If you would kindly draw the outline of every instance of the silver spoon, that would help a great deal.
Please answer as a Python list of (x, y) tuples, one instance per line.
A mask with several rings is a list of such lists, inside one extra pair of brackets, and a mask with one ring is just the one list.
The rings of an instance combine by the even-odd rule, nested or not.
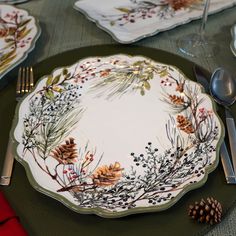
[(229, 73), (229, 72), (225, 70), (222, 68), (217, 68), (213, 73), (211, 77), (210, 84), (210, 91), (213, 97), (215, 98), (216, 102), (222, 105), (227, 108), (233, 104), (235, 102), (236, 98), (236, 82)]
[(219, 104), (224, 106), (225, 110), (226, 120), (226, 122), (228, 133), (230, 143), (230, 147), (233, 163), (235, 174), (236, 172), (236, 131), (234, 119), (232, 115), (229, 107), (235, 102), (236, 98), (236, 82), (228, 72), (222, 68), (217, 68), (214, 72), (211, 77), (210, 84), (210, 92), (215, 101)]

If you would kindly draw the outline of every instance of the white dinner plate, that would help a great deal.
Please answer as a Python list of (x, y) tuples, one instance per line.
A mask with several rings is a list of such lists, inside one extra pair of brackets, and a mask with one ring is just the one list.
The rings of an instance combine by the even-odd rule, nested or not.
[(106, 57), (96, 57), (86, 58), (68, 67), (56, 69), (52, 74), (41, 78), (34, 90), (18, 105), (12, 130), (12, 137), (15, 142), (17, 160), (24, 165), (31, 183), (36, 189), (62, 202), (70, 208), (80, 213), (92, 213), (105, 217), (118, 217), (136, 213), (165, 210), (173, 205), (187, 192), (203, 185), (206, 181), (208, 174), (216, 168), (219, 159), (218, 154), (224, 133), (224, 129), (216, 113), (213, 100), (203, 92), (200, 85), (190, 80), (176, 67), (160, 63), (142, 56), (131, 56), (119, 54)]

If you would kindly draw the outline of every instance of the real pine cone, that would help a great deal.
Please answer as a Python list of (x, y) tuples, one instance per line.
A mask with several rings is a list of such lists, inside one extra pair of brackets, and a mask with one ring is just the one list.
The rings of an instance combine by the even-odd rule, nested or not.
[(208, 223), (212, 225), (220, 222), (221, 221), (222, 211), (222, 207), (220, 203), (216, 200), (214, 198), (210, 197), (211, 198), (207, 198), (207, 200), (201, 199), (200, 203), (196, 202), (195, 201), (194, 205), (190, 205), (189, 208), (188, 215), (193, 219), (198, 221), (199, 222), (204, 223)]

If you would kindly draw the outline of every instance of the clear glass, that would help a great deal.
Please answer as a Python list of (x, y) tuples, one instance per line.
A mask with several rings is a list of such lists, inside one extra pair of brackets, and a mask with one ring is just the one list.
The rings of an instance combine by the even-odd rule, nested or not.
[(187, 35), (183, 38), (179, 39), (177, 43), (180, 51), (185, 54), (192, 57), (199, 57), (203, 56), (207, 57), (211, 57), (215, 55), (216, 45), (211, 39), (206, 37), (205, 32), (206, 25), (210, 3), (210, 0), (205, 0), (205, 3), (203, 12), (201, 25), (198, 33)]

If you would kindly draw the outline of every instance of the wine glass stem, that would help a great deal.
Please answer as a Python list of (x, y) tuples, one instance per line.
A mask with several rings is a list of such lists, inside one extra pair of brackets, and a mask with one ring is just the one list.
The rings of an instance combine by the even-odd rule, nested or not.
[(201, 39), (203, 39), (205, 34), (205, 29), (208, 16), (208, 12), (210, 4), (210, 0), (205, 0), (205, 3), (202, 17), (202, 21), (199, 32), (200, 34)]

